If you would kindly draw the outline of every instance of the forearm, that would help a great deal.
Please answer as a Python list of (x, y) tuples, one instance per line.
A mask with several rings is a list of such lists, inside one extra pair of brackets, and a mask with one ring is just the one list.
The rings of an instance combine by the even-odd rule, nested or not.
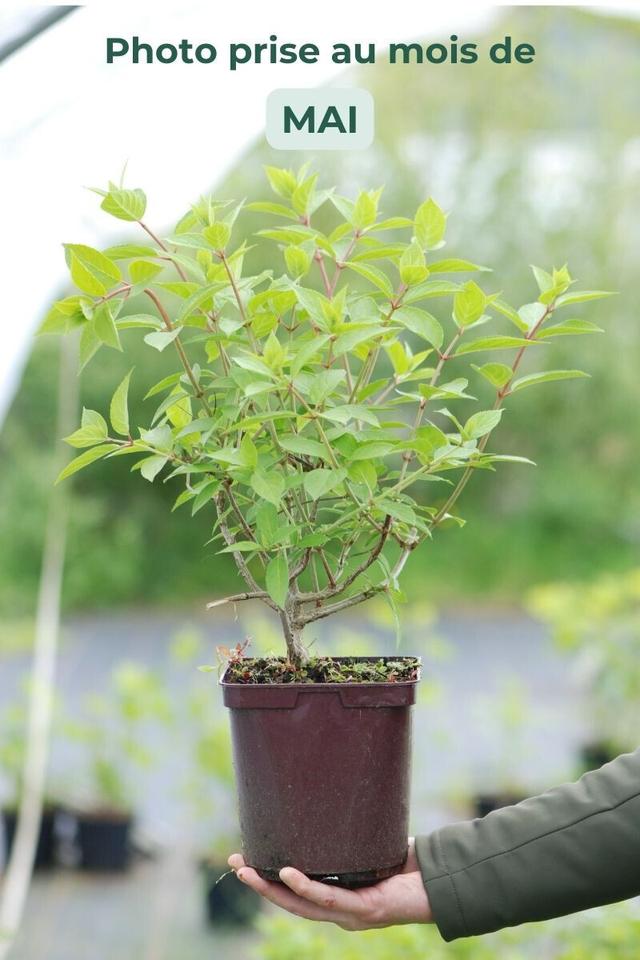
[(495, 811), (483, 819), (450, 825), (428, 836), (416, 838), (416, 852), (436, 923), (445, 940), (485, 933), (529, 921), (541, 920), (640, 895), (640, 750), (621, 757), (597, 771), (585, 775), (579, 782), (561, 786), (513, 807)]

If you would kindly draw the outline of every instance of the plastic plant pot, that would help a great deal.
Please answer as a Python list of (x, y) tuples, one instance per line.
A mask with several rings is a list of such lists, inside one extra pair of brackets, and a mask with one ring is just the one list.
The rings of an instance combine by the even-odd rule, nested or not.
[(206, 917), (208, 924), (212, 926), (243, 927), (250, 923), (260, 910), (262, 902), (260, 897), (250, 888), (243, 884), (237, 882), (236, 878), (229, 872), (228, 864), (206, 861), (202, 864)]
[(478, 795), (473, 798), (473, 807), (476, 818), (481, 818), (494, 811), (502, 808), (514, 805), (525, 799), (525, 794), (517, 794), (505, 793), (503, 794), (482, 794)]
[[(57, 811), (52, 807), (45, 807), (42, 814), (35, 855), (34, 866), (39, 869), (51, 868), (55, 863), (56, 844), (55, 830)], [(10, 855), (17, 825), (17, 811), (13, 809), (4, 809), (2, 813), (4, 832), (4, 858), (6, 864)]]
[[(233, 753), (245, 861), (267, 879), (277, 880), (280, 868), (291, 864), (316, 879), (353, 887), (371, 884), (399, 872), (407, 858), (412, 710), (418, 680), (400, 682), (244, 684), (226, 682), (226, 672), (221, 681), (225, 705), (230, 708)], [(366, 657), (348, 660), (373, 661), (382, 658)]]
[(130, 815), (113, 813), (95, 814), (85, 813), (77, 815), (77, 832), (76, 836), (79, 853), (79, 864), (84, 869), (92, 871), (124, 871), (129, 866), (131, 851), (130, 836), (133, 819)]

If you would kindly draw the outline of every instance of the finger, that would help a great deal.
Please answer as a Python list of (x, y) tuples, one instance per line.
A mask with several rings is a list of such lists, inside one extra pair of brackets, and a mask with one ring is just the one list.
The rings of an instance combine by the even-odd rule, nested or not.
[(282, 884), (262, 879), (253, 868), (244, 866), (238, 872), (237, 877), (249, 886), (263, 897), (275, 905), (297, 916), (312, 920), (337, 922), (342, 917), (337, 917), (334, 910), (319, 907), (298, 896), (287, 887)]
[(246, 864), (242, 855), (238, 853), (233, 853), (235, 854), (230, 855), (227, 862), (230, 867), (235, 871), (239, 870), (241, 868)]
[(300, 897), (312, 903), (334, 912), (338, 911), (348, 914), (357, 914), (362, 912), (362, 901), (360, 896), (354, 891), (318, 882), (310, 879), (303, 873), (292, 867), (284, 867), (279, 874), (281, 880)]

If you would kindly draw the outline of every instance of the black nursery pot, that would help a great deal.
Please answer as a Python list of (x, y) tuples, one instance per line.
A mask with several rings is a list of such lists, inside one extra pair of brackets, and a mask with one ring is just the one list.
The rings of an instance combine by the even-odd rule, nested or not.
[[(55, 833), (56, 809), (52, 807), (45, 807), (42, 812), (34, 862), (35, 868), (42, 869), (51, 868), (55, 862)], [(4, 832), (4, 857), (5, 863), (8, 861), (14, 841), (17, 824), (17, 811), (13, 809), (4, 809), (2, 813)]]
[(525, 795), (521, 794), (504, 793), (498, 794), (482, 794), (476, 795), (473, 799), (473, 807), (476, 818), (481, 818), (495, 810), (514, 805), (525, 799)]
[(83, 869), (95, 871), (124, 871), (129, 865), (131, 852), (130, 837), (133, 819), (129, 814), (109, 813), (85, 813), (77, 815), (77, 832), (76, 836), (79, 853), (79, 863)]
[(202, 864), (204, 884), (206, 919), (211, 926), (244, 926), (252, 921), (261, 908), (261, 898), (250, 887), (238, 882), (236, 877), (230, 873), (228, 864), (207, 861)]
[[(233, 751), (245, 861), (266, 878), (277, 880), (280, 868), (291, 864), (312, 877), (354, 887), (375, 883), (400, 871), (407, 858), (412, 710), (418, 680), (395, 682), (240, 684), (230, 682), (223, 675), (224, 704), (230, 708)], [(352, 661), (379, 661), (382, 657), (346, 658)]]

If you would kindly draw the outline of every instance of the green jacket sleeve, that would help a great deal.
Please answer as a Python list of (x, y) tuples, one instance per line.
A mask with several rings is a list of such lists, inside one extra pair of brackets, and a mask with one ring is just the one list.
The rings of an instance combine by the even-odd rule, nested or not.
[(437, 927), (445, 940), (481, 934), (530, 921), (543, 920), (640, 895), (640, 750), (620, 757), (596, 771), (584, 775), (578, 782), (564, 785), (512, 807), (500, 809), (481, 819), (449, 825), (427, 836), (416, 838), (417, 856)]

